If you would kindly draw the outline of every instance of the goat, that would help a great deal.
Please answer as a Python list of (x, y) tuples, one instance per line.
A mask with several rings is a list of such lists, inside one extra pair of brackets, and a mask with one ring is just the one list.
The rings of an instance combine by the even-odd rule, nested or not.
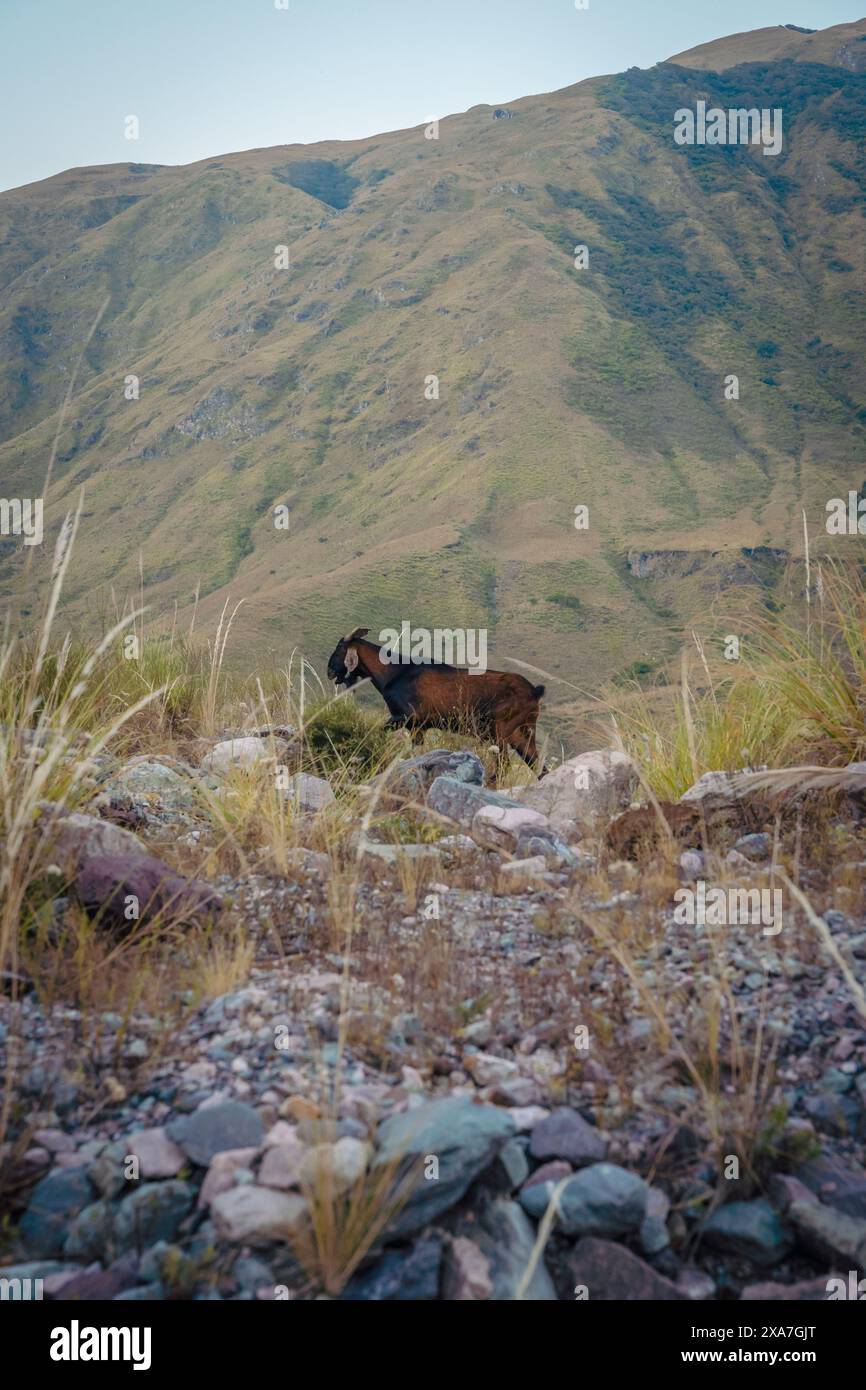
[(491, 670), (476, 674), (441, 663), (412, 661), (409, 665), (383, 661), (378, 644), (365, 640), (368, 628), (357, 628), (339, 641), (328, 661), (328, 675), (337, 684), (348, 688), (368, 677), (386, 702), (390, 715), (386, 728), (406, 727), (417, 744), (426, 728), (458, 729), (470, 721), (480, 736), (492, 738), (503, 752), (510, 746), (532, 767), (540, 761), (534, 731), (545, 686), (533, 686), (521, 675)]

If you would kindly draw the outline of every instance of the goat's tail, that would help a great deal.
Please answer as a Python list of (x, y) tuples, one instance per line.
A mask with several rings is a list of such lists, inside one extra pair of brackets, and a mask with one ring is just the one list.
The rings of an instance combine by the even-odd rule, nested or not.
[(535, 699), (540, 700), (545, 694), (545, 685), (539, 685), (532, 688), (532, 694)]

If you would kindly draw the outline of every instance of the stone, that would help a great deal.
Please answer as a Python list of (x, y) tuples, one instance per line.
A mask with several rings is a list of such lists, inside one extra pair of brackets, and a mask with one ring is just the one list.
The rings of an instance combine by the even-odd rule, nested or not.
[(705, 811), (721, 809), (736, 803), (746, 794), (736, 774), (732, 774), (722, 771), (710, 771), (703, 774), (680, 798), (680, 803), (702, 803)]
[(256, 1110), (241, 1101), (225, 1100), (212, 1105), (202, 1106), (191, 1114), (180, 1117), (171, 1123), (168, 1129), (169, 1136), (194, 1163), (207, 1168), (215, 1155), (226, 1150), (250, 1147), (258, 1148), (262, 1141), (264, 1130), (261, 1119)]
[(479, 1086), (492, 1085), (510, 1080), (518, 1074), (518, 1065), (510, 1060), (480, 1051), (463, 1055), (462, 1066)]
[(106, 796), (135, 801), (156, 801), (162, 807), (170, 811), (190, 811), (198, 804), (192, 768), (187, 776), (161, 762), (146, 758), (136, 758), (125, 765), (103, 785), (102, 790)]
[(72, 874), (83, 860), (96, 856), (111, 855), (135, 856), (148, 854), (146, 847), (135, 834), (102, 818), (82, 812), (63, 813), (59, 808), (50, 830), (46, 853), (68, 875)]
[(145, 1180), (176, 1177), (186, 1162), (185, 1154), (161, 1126), (132, 1133), (127, 1141), (127, 1152), (139, 1159), (139, 1176)]
[(578, 1112), (567, 1107), (559, 1107), (553, 1111), (533, 1129), (530, 1141), (530, 1152), (533, 1158), (540, 1160), (557, 1158), (567, 1160), (575, 1169), (604, 1160), (607, 1147), (606, 1141)]
[(62, 1301), (109, 1301), (115, 1299), (124, 1291), (133, 1289), (137, 1283), (137, 1261), (134, 1257), (124, 1256), (106, 1269), (92, 1270), (83, 1270), (63, 1285), (62, 1292)]
[[(518, 1203), (500, 1196), (487, 1206), (473, 1230), (473, 1238), (488, 1262), (492, 1286), (491, 1301), (514, 1301), (523, 1284), (533, 1256), (535, 1243), (535, 1231)], [(556, 1293), (542, 1253), (522, 1294), (524, 1301), (556, 1301)]]
[(517, 802), (498, 793), (468, 783), (451, 776), (440, 775), (435, 778), (428, 793), (427, 807), (437, 814), (455, 822), (465, 829), (470, 827), (476, 813), (484, 807), (517, 808)]
[[(514, 1122), (506, 1111), (492, 1106), (478, 1105), (462, 1097), (450, 1097), (424, 1103), (411, 1110), (390, 1116), (379, 1127), (377, 1137), (378, 1151), (374, 1160), (374, 1170), (386, 1164), (397, 1169), (403, 1165), (418, 1164), (417, 1182), (406, 1204), (395, 1214), (388, 1232), (397, 1236), (415, 1232), (457, 1203), (471, 1184), (489, 1165), (514, 1132)], [(425, 1160), (435, 1158), (438, 1163), (438, 1178), (426, 1179), (423, 1175)]]
[(804, 1164), (797, 1172), (796, 1178), (822, 1202), (838, 1210), (858, 1218), (866, 1219), (866, 1169), (849, 1165), (832, 1155), (822, 1155)]
[(308, 1208), (305, 1199), (297, 1194), (281, 1192), (256, 1185), (243, 1185), (233, 1187), (219, 1194), (211, 1201), (211, 1215), (218, 1233), (222, 1238), (256, 1247), (262, 1247), (274, 1242), (284, 1242), (300, 1230), (307, 1217)]
[[(221, 1151), (213, 1156), (199, 1194), (198, 1203), (199, 1208), (207, 1208), (219, 1193), (227, 1190), (233, 1186), (235, 1172), (249, 1169), (258, 1150), (254, 1147)], [(265, 1185), (274, 1186), (281, 1185), (273, 1182)]]
[(522, 1190), (539, 1183), (557, 1183), (572, 1176), (573, 1170), (570, 1164), (563, 1160), (554, 1160), (544, 1163), (528, 1175), (523, 1185)]
[(771, 1266), (780, 1262), (790, 1251), (794, 1244), (791, 1231), (780, 1219), (776, 1212), (765, 1198), (730, 1202), (718, 1208), (712, 1213), (703, 1226), (702, 1237), (708, 1245), (724, 1253), (748, 1259), (759, 1265)]
[(770, 857), (773, 842), (772, 836), (765, 832), (761, 832), (744, 835), (735, 842), (734, 849), (750, 859), (757, 860), (765, 860)]
[(307, 1149), (295, 1132), (292, 1141), (272, 1145), (266, 1149), (259, 1171), (258, 1180), (261, 1185), (282, 1190), (298, 1186), (302, 1176), (303, 1166)]
[(443, 1274), (442, 1299), (446, 1301), (483, 1301), (492, 1298), (493, 1286), (489, 1260), (474, 1240), (464, 1236), (457, 1236), (452, 1239), (446, 1253)]
[(121, 1202), (114, 1219), (114, 1232), (117, 1249), (122, 1252), (131, 1249), (141, 1250), (161, 1240), (171, 1241), (177, 1233), (181, 1223), (192, 1207), (195, 1194), (190, 1184), (177, 1178), (164, 1182), (142, 1183)]
[(104, 1198), (87, 1206), (71, 1220), (64, 1248), (64, 1258), (87, 1263), (104, 1260), (106, 1253), (112, 1249), (114, 1211), (109, 1201)]
[[(222, 906), (220, 896), (206, 883), (177, 874), (154, 855), (105, 855), (88, 858), (81, 864), (69, 891), (91, 916), (98, 916), (100, 924), (114, 930), (129, 931), (161, 914), (173, 921), (191, 921), (218, 912)], [(131, 901), (135, 906), (137, 917), (127, 916)]]
[(788, 1209), (787, 1217), (797, 1235), (799, 1244), (819, 1258), (833, 1262), (840, 1261), (848, 1267), (851, 1263), (866, 1271), (866, 1221), (817, 1202), (793, 1201)]
[(490, 1182), (500, 1190), (511, 1193), (523, 1184), (529, 1173), (529, 1166), (524, 1146), (515, 1139), (511, 1139), (501, 1149), (488, 1170)]
[(567, 838), (584, 834), (594, 835), (600, 832), (610, 820), (628, 807), (638, 787), (638, 778), (633, 764), (627, 755), (612, 749), (590, 751), (569, 759), (537, 782), (519, 790), (515, 795), (521, 804), (537, 810), (547, 817), (556, 831)]
[(589, 1301), (685, 1301), (686, 1295), (682, 1290), (625, 1247), (612, 1241), (584, 1235), (576, 1244), (566, 1260), (570, 1286), (585, 1288)]
[(277, 762), (289, 746), (285, 740), (247, 736), (218, 742), (201, 761), (202, 770), (218, 777), (224, 777), (236, 769), (247, 770)]
[[(648, 1198), (648, 1185), (638, 1176), (614, 1164), (602, 1162), (583, 1168), (566, 1181), (559, 1194), (556, 1227), (568, 1235), (595, 1235), (603, 1237), (617, 1237), (637, 1233), (645, 1217)], [(538, 1220), (544, 1215), (556, 1186), (550, 1181), (523, 1188), (519, 1196), (520, 1204), (528, 1214)]]
[(828, 1090), (816, 1096), (808, 1097), (804, 1104), (806, 1113), (812, 1121), (816, 1129), (835, 1137), (844, 1137), (857, 1134), (861, 1126), (863, 1112), (858, 1102), (853, 1098)]
[(408, 1250), (394, 1250), (386, 1252), (374, 1265), (354, 1276), (342, 1292), (341, 1299), (347, 1301), (433, 1301), (438, 1299), (443, 1249), (442, 1236), (434, 1235), (419, 1240)]
[(546, 816), (529, 807), (488, 805), (479, 808), (472, 818), (470, 825), (470, 834), (475, 841), (487, 848), (513, 850), (521, 833), (529, 827), (535, 833), (545, 830), (552, 831), (551, 823)]
[(364, 1176), (372, 1150), (368, 1143), (350, 1136), (346, 1136), (331, 1144), (318, 1144), (306, 1150), (301, 1161), (301, 1180), (312, 1187), (321, 1184), (325, 1191), (338, 1197), (351, 1190)]
[(302, 814), (316, 814), (335, 802), (336, 798), (328, 780), (305, 773), (298, 773), (288, 779), (286, 799), (291, 802), (297, 811)]
[(69, 1224), (76, 1215), (92, 1202), (93, 1193), (85, 1169), (79, 1168), (59, 1170), (50, 1173), (37, 1184), (32, 1193), (26, 1210), (19, 1225), (20, 1240), (27, 1253), (40, 1258), (47, 1258), (62, 1255)]
[(459, 781), (481, 787), (484, 781), (484, 768), (480, 759), (472, 752), (461, 750), (433, 749), (396, 763), (380, 778), (375, 779), (376, 783), (383, 782), (386, 792), (421, 800), (438, 775), (446, 775)]

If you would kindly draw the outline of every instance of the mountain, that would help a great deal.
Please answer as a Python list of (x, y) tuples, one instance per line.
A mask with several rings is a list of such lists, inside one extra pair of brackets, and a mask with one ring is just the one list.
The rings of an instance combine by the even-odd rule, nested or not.
[[(353, 626), (488, 627), (491, 665), (517, 657), (581, 688), (665, 663), (691, 624), (720, 636), (736, 606), (779, 608), (796, 601), (805, 509), (814, 551), (851, 544), (824, 534), (825, 501), (860, 485), (864, 468), (866, 344), (863, 217), (866, 170), (866, 20), (810, 34), (786, 26), (723, 39), (658, 65), (444, 118), (433, 140), (419, 127), (360, 140), (232, 153), (180, 168), (131, 163), (71, 171), (0, 195), (0, 469), (3, 496), (41, 496), (60, 407), (84, 349), (47, 493), (45, 546), (0, 545), (0, 596), (27, 620), (48, 570), (58, 524), (84, 485), (86, 511), (66, 593), (70, 613), (84, 623), (143, 583), (154, 613), (187, 616), (199, 585), (198, 630), (214, 623), (228, 595), (246, 600), (231, 638), (234, 660), (249, 665), (300, 647), (322, 667), (336, 637)], [(759, 147), (675, 144), (673, 113), (702, 99), (712, 106), (783, 109), (784, 148), (771, 158)], [(274, 526), (276, 505), (289, 507), (289, 530)], [(724, 399), (728, 376), (739, 377), (739, 400)], [(577, 506), (589, 507), (589, 529), (575, 529)], [(289, 247), (289, 269), (276, 268), (276, 247)], [(574, 267), (577, 245), (589, 248), (588, 268)], [(573, 692), (554, 681), (553, 701)]]

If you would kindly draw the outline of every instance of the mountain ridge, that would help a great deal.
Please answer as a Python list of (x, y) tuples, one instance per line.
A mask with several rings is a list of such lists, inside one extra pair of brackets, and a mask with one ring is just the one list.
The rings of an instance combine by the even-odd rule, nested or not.
[[(363, 625), (488, 626), (497, 663), (511, 654), (580, 686), (664, 662), (698, 617), (716, 631), (731, 607), (792, 601), (805, 509), (816, 543), (825, 501), (862, 474), (864, 79), (860, 68), (797, 58), (724, 67), (731, 40), (717, 40), (719, 71), (668, 62), (509, 102), (510, 120), (484, 104), (440, 121), (438, 141), (418, 127), (360, 140), (251, 150), (183, 166), (122, 165), (71, 171), (0, 196), (1, 474), (7, 494), (37, 494), (73, 365), (104, 296), (111, 301), (87, 351), (60, 443), (45, 514), (49, 538), (84, 484), (86, 517), (70, 576), (71, 616), (93, 614), (94, 596), (137, 592), (140, 553), (153, 612), (188, 616), (200, 580), (199, 625), (214, 623), (227, 596), (246, 599), (237, 660), (284, 659), (292, 645), (323, 658), (336, 632)], [(738, 106), (761, 92), (788, 111), (784, 153), (676, 148), (671, 135), (675, 106), (699, 96)], [(630, 572), (628, 552), (683, 550), (720, 557), (679, 578), (644, 579)], [(24, 575), (20, 547), (0, 542), (0, 594), (26, 617), (34, 575)], [(764, 547), (792, 557), (730, 584), (743, 553)], [(802, 53), (810, 39), (840, 48), (830, 29), (792, 39)], [(724, 401), (723, 379), (740, 375), (741, 401)], [(290, 508), (289, 534), (273, 527), (273, 506)], [(590, 506), (589, 531), (574, 529), (577, 505)], [(866, 48), (866, 20), (842, 36)], [(139, 400), (123, 399), (127, 376), (139, 376)], [(275, 269), (276, 246), (289, 246), (290, 270)], [(577, 244), (589, 246), (589, 269), (573, 267)], [(439, 376), (439, 400), (424, 396), (429, 376)]]

